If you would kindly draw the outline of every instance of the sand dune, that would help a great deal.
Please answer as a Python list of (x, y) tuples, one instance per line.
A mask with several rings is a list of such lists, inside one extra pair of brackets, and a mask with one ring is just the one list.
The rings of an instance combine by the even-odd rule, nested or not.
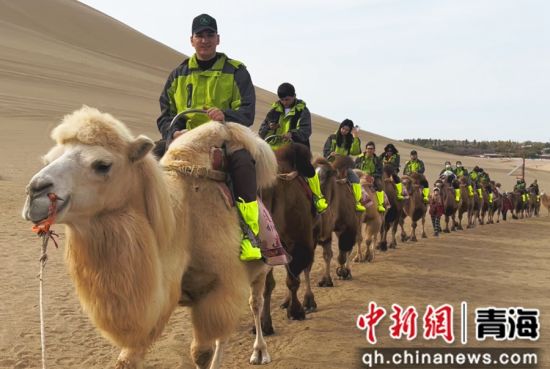
[[(37, 303), (39, 242), (19, 215), (24, 199), (24, 187), (33, 173), (41, 166), (40, 157), (52, 145), (48, 134), (64, 115), (86, 104), (111, 113), (126, 123), (134, 133), (157, 138), (158, 96), (168, 74), (185, 56), (76, 1), (62, 0), (0, 1), (0, 125), (2, 132), (0, 175), (1, 212), (0, 217), (0, 259), (2, 266), (0, 273), (0, 368), (27, 368), (40, 366), (39, 330)], [(353, 348), (365, 346), (364, 334), (354, 328), (355, 315), (364, 311), (366, 302), (371, 299), (387, 306), (393, 302), (422, 305), (429, 303), (459, 303), (463, 298), (476, 305), (523, 306), (541, 309), (547, 322), (550, 307), (548, 269), (550, 257), (547, 245), (550, 240), (548, 217), (492, 226), (421, 242), (378, 257), (373, 265), (357, 265), (354, 270), (354, 280), (348, 283), (341, 282), (332, 290), (315, 289), (321, 309), (303, 322), (288, 322), (281, 311), (275, 313), (276, 336), (267, 340), (274, 358), (273, 368), (348, 368), (354, 365)], [(51, 249), (47, 273), (47, 332), (50, 368), (102, 368), (111, 366), (117, 353), (106, 340), (100, 337), (80, 308), (62, 261), (62, 250)], [(146, 368), (189, 367), (188, 345), (190, 341), (189, 316), (183, 308), (174, 315), (161, 341), (152, 350)], [(417, 148), (427, 167), (428, 178), (433, 179), (445, 160), (462, 160), (466, 166), (481, 165), (508, 189), (516, 179), (506, 174), (518, 164), (517, 160), (465, 158)], [(243, 317), (241, 329), (232, 339), (226, 367), (243, 368), (250, 353), (251, 338), (246, 332), (250, 319)], [(336, 129), (336, 123), (314, 114), (312, 145), (318, 155), (326, 137)], [(374, 140), (380, 150), (387, 142), (394, 142), (405, 160), (413, 146), (378, 135), (374, 126), (372, 132), (361, 131), (361, 141)], [(537, 177), (542, 188), (550, 189), (550, 168), (548, 164), (528, 162), (527, 181)], [(257, 87), (258, 100), (255, 129), (277, 96)], [(284, 294), (283, 271), (278, 269), (277, 302)], [(549, 347), (546, 323), (542, 340), (528, 346)], [(321, 264), (318, 259), (315, 266), (315, 278), (320, 274)], [(327, 345), (319, 345), (319, 337), (323, 337)], [(384, 340), (387, 347), (394, 343)]]

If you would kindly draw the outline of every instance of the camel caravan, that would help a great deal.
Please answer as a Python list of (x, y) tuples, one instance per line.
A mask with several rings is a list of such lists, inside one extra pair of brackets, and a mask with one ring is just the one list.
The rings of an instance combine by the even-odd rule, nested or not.
[[(275, 285), (273, 266), (285, 265), (287, 296), (281, 304), (289, 319), (302, 320), (317, 307), (310, 278), (316, 245), (323, 247), (324, 272), (317, 284), (321, 287), (333, 287), (332, 269), (333, 235), (337, 241), (336, 277), (343, 281), (352, 279), (352, 262), (374, 262), (375, 249), (382, 251), (397, 247), (396, 232), (401, 227), (401, 241), (417, 241), (417, 227), (422, 238), (428, 237), (425, 227), (426, 216), (430, 213), (436, 236), (438, 231), (437, 217), (445, 216), (444, 233), (463, 229), (463, 216), (466, 228), (507, 219), (508, 211), (515, 218), (538, 216), (541, 205), (549, 209), (549, 195), (516, 189), (510, 193), (501, 192), (496, 184), (488, 183), (473, 189), (465, 176), (444, 176), (431, 187), (422, 173), (409, 173), (397, 179), (395, 167), (384, 164), (376, 177), (359, 169), (348, 155), (337, 155), (331, 159), (312, 158), (309, 146), (290, 142), (276, 150), (245, 126), (234, 123), (208, 122), (177, 137), (158, 161), (152, 152), (154, 142), (145, 136), (133, 136), (124, 124), (110, 115), (89, 107), (83, 107), (64, 118), (50, 134), (56, 145), (44, 156), (45, 165), (30, 181), (22, 217), (37, 224), (50, 216), (53, 201), (57, 207), (56, 222), (65, 225), (65, 260), (82, 306), (102, 335), (121, 349), (115, 368), (142, 368), (147, 352), (162, 333), (173, 311), (179, 306), (189, 307), (193, 333), (190, 355), (197, 368), (220, 368), (223, 352), (248, 302), (253, 317), (255, 337), (249, 362), (253, 364), (268, 364), (271, 359), (264, 336), (274, 332), (271, 316), (271, 295)], [(260, 242), (263, 259), (244, 262), (239, 258), (243, 225), (231, 194), (226, 185), (227, 173), (216, 156), (221, 147), (227, 155), (245, 148), (255, 160), (257, 191), (265, 214), (259, 237), (270, 242)], [(329, 207), (319, 212), (315, 205), (316, 192), (322, 193)], [(307, 180), (319, 177), (320, 190), (312, 189)], [(350, 182), (350, 170), (359, 181), (358, 188)], [(302, 300), (300, 290), (302, 273), (305, 281)], [(407, 216), (411, 225), (410, 232), (404, 231)]]

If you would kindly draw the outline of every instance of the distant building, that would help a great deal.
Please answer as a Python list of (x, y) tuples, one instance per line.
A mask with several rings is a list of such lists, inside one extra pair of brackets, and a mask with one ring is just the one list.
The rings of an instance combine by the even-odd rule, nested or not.
[(496, 153), (482, 153), (484, 154), (480, 154), (479, 157), (484, 158), (501, 158), (505, 157), (505, 155)]

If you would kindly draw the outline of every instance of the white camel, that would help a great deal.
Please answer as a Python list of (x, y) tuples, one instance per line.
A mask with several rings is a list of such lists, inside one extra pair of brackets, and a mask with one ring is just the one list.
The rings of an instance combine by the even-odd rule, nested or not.
[(236, 327), (250, 290), (250, 303), (256, 326), (256, 337), (250, 362), (254, 364), (265, 364), (271, 361), (262, 332), (259, 315), (262, 309), (265, 276), (269, 269), (262, 261), (244, 262), (239, 260), (240, 230), (237, 212), (223, 200), (217, 183), (202, 176), (210, 166), (210, 148), (227, 143), (228, 153), (244, 147), (248, 149), (256, 161), (258, 185), (264, 187), (274, 182), (276, 174), (276, 160), (269, 146), (247, 128), (238, 124), (210, 122), (186, 133), (173, 142), (159, 165), (150, 153), (154, 143), (144, 135), (134, 138), (124, 124), (109, 115), (87, 106), (68, 115), (52, 132), (52, 137), (57, 143), (44, 158), (47, 165), (33, 177), (27, 188), (28, 197), (22, 214), (25, 218), (36, 223), (48, 217), (49, 193), (57, 195), (57, 222), (66, 225), (65, 258), (82, 306), (101, 333), (121, 349), (115, 368), (141, 368), (146, 351), (159, 336), (178, 302), (190, 306), (194, 338), (191, 347), (191, 356), (197, 368), (219, 368), (225, 343)]

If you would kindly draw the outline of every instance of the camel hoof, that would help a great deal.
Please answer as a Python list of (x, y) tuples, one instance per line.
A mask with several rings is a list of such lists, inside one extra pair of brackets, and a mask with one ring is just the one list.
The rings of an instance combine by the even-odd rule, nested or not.
[(315, 312), (317, 309), (317, 305), (313, 294), (307, 295), (307, 293), (304, 297), (303, 305), (305, 310), (306, 314), (309, 313)]
[(339, 267), (336, 269), (336, 273), (339, 278), (343, 280), (351, 280), (352, 278), (351, 271), (349, 268), (343, 267)]
[(422, 233), (422, 238), (428, 238), (426, 233)]
[(369, 262), (373, 262), (374, 260), (374, 253), (368, 253), (367, 256), (366, 261)]
[(304, 310), (302, 306), (298, 307), (300, 308), (295, 309), (295, 311), (288, 311), (287, 315), (288, 319), (293, 320), (299, 320), (297, 321), (305, 320), (306, 316), (305, 310)]
[(443, 230), (444, 233), (450, 233), (450, 230), (448, 229)]
[(383, 242), (385, 243), (381, 243), (377, 245), (377, 249), (378, 249), (384, 252), (388, 250), (388, 248), (387, 243)]
[(254, 349), (254, 351), (250, 359), (250, 364), (255, 365), (262, 365), (269, 364), (271, 361), (270, 355), (268, 354), (267, 350)]
[(115, 369), (139, 369), (139, 366), (135, 365), (129, 361), (125, 359), (126, 360), (122, 360), (118, 359), (115, 365)]
[(458, 226), (457, 229), (458, 230), (463, 230), (463, 227), (462, 226)]
[(334, 287), (334, 285), (332, 280), (329, 276), (328, 278), (324, 277), (318, 284), (319, 287)]
[(396, 242), (392, 242), (391, 244), (390, 242), (389, 248), (394, 249), (398, 248), (397, 247), (397, 243)]
[(365, 257), (363, 257), (363, 256), (359, 254), (352, 260), (356, 263), (361, 263), (365, 261)]

